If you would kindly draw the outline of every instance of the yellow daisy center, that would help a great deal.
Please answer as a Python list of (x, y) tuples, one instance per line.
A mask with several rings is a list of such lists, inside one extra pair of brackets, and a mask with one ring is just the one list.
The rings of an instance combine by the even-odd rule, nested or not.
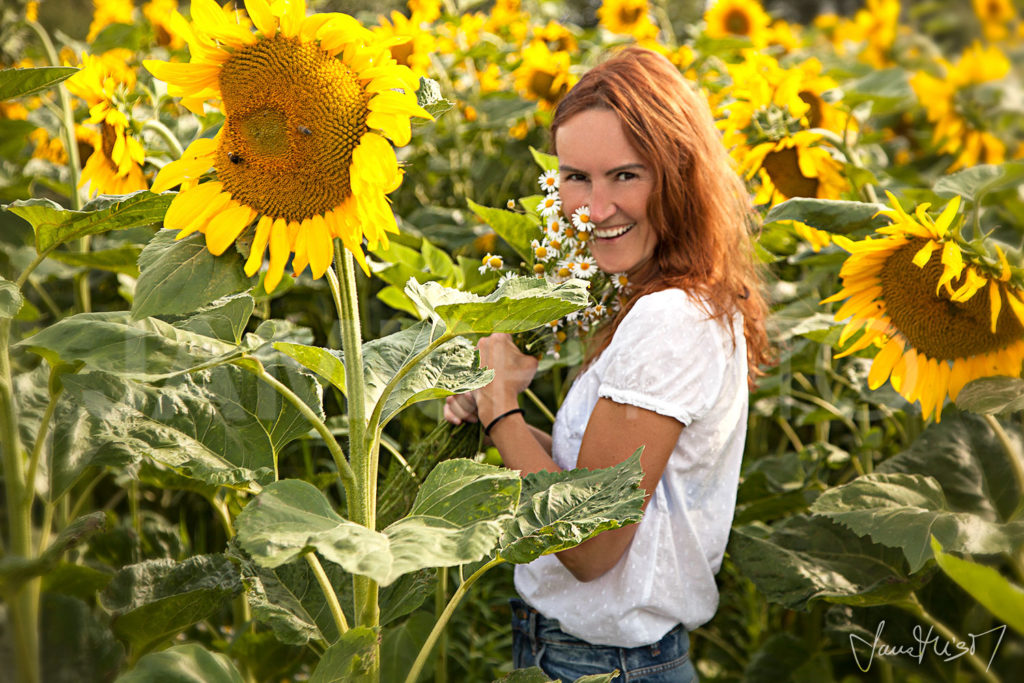
[[(918, 237), (896, 250), (886, 260), (878, 274), (887, 313), (893, 324), (912, 346), (929, 357), (941, 360), (952, 360), (1000, 350), (1020, 340), (1024, 334), (1024, 328), (1009, 308), (1004, 306), (997, 321), (996, 334), (990, 332), (990, 308), (989, 297), (980, 293), (963, 302), (953, 302), (943, 287), (936, 296), (935, 287), (943, 273), (944, 267), (939, 258), (932, 258), (921, 269), (911, 261), (927, 240)], [(960, 282), (953, 282), (954, 290)]]
[(353, 152), (366, 132), (369, 96), (347, 65), (320, 49), (317, 45), (279, 35), (236, 51), (224, 64), (219, 78), (226, 117), (214, 165), (226, 191), (236, 200), (269, 217), (298, 223), (337, 208), (351, 193), (349, 174)]
[(775, 150), (767, 154), (762, 164), (777, 189), (788, 197), (817, 197), (819, 182), (817, 178), (807, 178), (800, 172), (798, 153), (797, 149), (792, 147), (779, 150)]

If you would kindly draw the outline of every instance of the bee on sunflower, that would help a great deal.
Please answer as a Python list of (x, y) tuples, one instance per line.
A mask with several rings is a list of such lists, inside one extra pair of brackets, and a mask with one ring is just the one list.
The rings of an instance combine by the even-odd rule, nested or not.
[(880, 211), (894, 222), (877, 230), (879, 238), (854, 241), (837, 234), (832, 240), (850, 254), (839, 272), (844, 288), (821, 303), (845, 301), (835, 313), (836, 321), (847, 320), (838, 343), (843, 346), (860, 330), (863, 334), (837, 357), (846, 356), (874, 345), (878, 349), (869, 371), (868, 384), (873, 391), (888, 381), (909, 402), (920, 402), (924, 419), (933, 415), (939, 422), (945, 397), (955, 400), (969, 380), (997, 375), (1020, 376), (1024, 362), (1024, 288), (1020, 270), (1012, 268), (1003, 250), (997, 246), (995, 259), (972, 244), (965, 244), (953, 227), (961, 198), (951, 200), (935, 220), (927, 212), (929, 204), (918, 205), (912, 215), (904, 210), (893, 195), (889, 194), (891, 208)]
[[(201, 114), (206, 101), (216, 104), (226, 119), (214, 138), (199, 138), (189, 145), (180, 159), (167, 164), (156, 177), (152, 191), (161, 192), (182, 185), (165, 216), (165, 226), (180, 231), (178, 238), (201, 231), (212, 254), (221, 254), (255, 221), (252, 245), (245, 269), (250, 276), (258, 271), (269, 248), (269, 265), (263, 286), (270, 292), (280, 283), (290, 253), (295, 275), (309, 267), (314, 278), (323, 277), (333, 258), (333, 239), (337, 237), (368, 272), (361, 242), (365, 236), (371, 249), (387, 241), (387, 232), (398, 232), (386, 195), (399, 187), (403, 176), (392, 145), (405, 146), (411, 139), (410, 117), (433, 118), (416, 103), (417, 80), (409, 68), (396, 63), (387, 45), (350, 15), (338, 13), (306, 14), (305, 0), (246, 0), (245, 5), (256, 32), (229, 19), (214, 0), (192, 0), (190, 24), (177, 14), (173, 25), (186, 39), (192, 59), (186, 64), (147, 60), (143, 65), (192, 111)], [(212, 167), (217, 178), (204, 178)]]

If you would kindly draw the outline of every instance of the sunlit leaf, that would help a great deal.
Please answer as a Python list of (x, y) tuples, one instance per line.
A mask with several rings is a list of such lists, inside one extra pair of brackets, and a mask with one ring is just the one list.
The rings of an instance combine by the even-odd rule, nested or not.
[(248, 322), (256, 304), (250, 294), (242, 294), (217, 301), (186, 319), (174, 324), (176, 328), (186, 330), (229, 343), (241, 343)]
[(244, 679), (228, 657), (219, 653), (213, 653), (196, 644), (186, 644), (171, 647), (163, 651), (144, 655), (133, 668), (118, 678), (115, 683), (153, 683), (157, 680), (161, 683), (244, 683)]
[(936, 181), (933, 189), (940, 197), (950, 197), (958, 195), (972, 202), (980, 201), (986, 194), (1012, 187), (1020, 187), (1024, 180), (1024, 162), (1015, 162), (1011, 161), (1000, 165), (980, 164), (941, 177)]
[(974, 413), (996, 415), (1016, 412), (1024, 410), (1024, 379), (1010, 377), (986, 377), (972, 381), (965, 385), (956, 399), (957, 407)]
[(54, 87), (80, 70), (74, 67), (50, 66), (46, 67), (4, 69), (0, 69), (0, 102), (32, 94)]
[(24, 300), (19, 289), (16, 284), (0, 277), (0, 319), (7, 318), (13, 318), (19, 311), (23, 304)]
[(486, 207), (467, 199), (468, 206), (481, 220), (492, 228), (508, 245), (512, 247), (521, 258), (528, 262), (532, 261), (532, 251), (530, 244), (532, 240), (541, 238), (543, 234), (541, 229), (539, 220), (535, 215), (510, 211), (505, 209)]
[(154, 315), (180, 315), (189, 314), (220, 298), (248, 290), (255, 285), (257, 279), (247, 277), (244, 272), (242, 258), (236, 250), (230, 249), (220, 256), (215, 256), (207, 249), (204, 236), (198, 232), (178, 241), (174, 230), (161, 230), (145, 247), (139, 257), (140, 273), (132, 306), (132, 315), (136, 320)]
[(792, 198), (776, 205), (769, 210), (764, 219), (765, 224), (783, 220), (796, 220), (815, 228), (838, 234), (845, 234), (864, 229), (876, 229), (890, 223), (888, 218), (876, 215), (879, 211), (888, 207), (881, 204), (851, 201), (807, 198)]
[(937, 563), (941, 570), (1002, 622), (1024, 635), (1024, 589), (1013, 584), (992, 567), (982, 565), (967, 559), (962, 559), (944, 551), (940, 542), (933, 536), (931, 540), (931, 548)]
[(329, 647), (320, 660), (309, 679), (309, 683), (350, 683), (368, 672), (374, 663), (373, 658), (378, 636), (374, 630), (366, 627), (353, 627), (341, 636), (338, 641)]

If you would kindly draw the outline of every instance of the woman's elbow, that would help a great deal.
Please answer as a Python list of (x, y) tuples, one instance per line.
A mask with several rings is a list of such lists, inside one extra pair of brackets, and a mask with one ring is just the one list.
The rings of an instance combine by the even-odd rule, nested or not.
[(574, 557), (570, 555), (567, 557), (565, 551), (559, 554), (559, 558), (563, 565), (573, 576), (578, 582), (589, 583), (599, 578), (605, 574), (614, 566), (615, 562), (609, 562), (581, 561), (581, 558)]

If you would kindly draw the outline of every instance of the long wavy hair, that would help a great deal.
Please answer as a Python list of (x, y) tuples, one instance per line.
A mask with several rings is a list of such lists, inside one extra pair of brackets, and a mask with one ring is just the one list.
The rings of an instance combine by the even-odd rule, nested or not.
[(679, 288), (695, 295), (710, 317), (732, 330), (727, 322), (737, 310), (743, 314), (750, 385), (770, 358), (766, 329), (767, 302), (762, 292), (760, 268), (754, 256), (750, 233), (758, 225), (748, 192), (733, 167), (704, 96), (662, 55), (631, 45), (589, 70), (558, 105), (551, 126), (552, 151), (557, 155), (557, 134), (559, 126), (580, 112), (592, 109), (610, 109), (617, 115), (631, 144), (653, 171), (654, 184), (647, 203), (647, 215), (658, 239), (652, 259), (645, 269), (643, 281), (633, 288), (616, 317), (596, 333), (587, 351), (588, 365), (608, 344), (622, 319), (642, 295), (669, 288)]

